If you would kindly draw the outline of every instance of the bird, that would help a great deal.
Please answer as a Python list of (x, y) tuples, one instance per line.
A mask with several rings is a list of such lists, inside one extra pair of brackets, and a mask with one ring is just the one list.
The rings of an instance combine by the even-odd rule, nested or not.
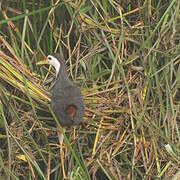
[[(81, 92), (79, 88), (73, 84), (68, 75), (66, 64), (65, 62), (59, 53), (53, 53), (49, 55), (48, 55), (46, 59), (43, 64), (48, 64), (53, 66), (55, 68), (56, 72), (56, 78), (54, 86), (52, 90), (51, 105), (51, 107), (58, 120), (63, 128), (75, 126), (80, 125), (82, 122), (83, 117), (85, 113), (84, 100)], [(63, 134), (61, 133), (59, 128), (57, 128), (58, 136), (60, 143), (60, 144), (62, 148), (63, 138)], [(36, 64), (42, 64), (41, 62), (40, 62)]]
[[(82, 122), (83, 117), (85, 113), (84, 100), (82, 95), (80, 89), (73, 84), (68, 75), (66, 64), (65, 62), (59, 53), (52, 53), (45, 58), (45, 61), (41, 61), (35, 64), (39, 65), (46, 64), (52, 65), (55, 68), (56, 72), (56, 78), (54, 86), (52, 90), (51, 105), (51, 107), (54, 113), (64, 130), (68, 127), (76, 126), (81, 124)], [(57, 126), (57, 132), (60, 145), (60, 155), (63, 174), (64, 179), (67, 179), (64, 166), (64, 153), (62, 147), (64, 136), (60, 129)]]
[(65, 62), (62, 58), (59, 53), (53, 53), (55, 54), (48, 55), (47, 58), (49, 64), (53, 66), (56, 70), (56, 80), (53, 89), (51, 101), (51, 107), (59, 121), (62, 126), (69, 127), (81, 124), (82, 123), (82, 119), (84, 115), (84, 102), (83, 97), (79, 88), (74, 85), (70, 79), (67, 72), (67, 68)]

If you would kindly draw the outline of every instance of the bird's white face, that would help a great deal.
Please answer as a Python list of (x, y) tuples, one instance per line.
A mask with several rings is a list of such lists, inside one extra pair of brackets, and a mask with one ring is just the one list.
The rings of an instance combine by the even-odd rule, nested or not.
[(57, 58), (51, 55), (48, 55), (48, 57), (47, 55), (48, 63), (53, 66), (56, 70), (56, 76), (57, 76), (61, 65)]

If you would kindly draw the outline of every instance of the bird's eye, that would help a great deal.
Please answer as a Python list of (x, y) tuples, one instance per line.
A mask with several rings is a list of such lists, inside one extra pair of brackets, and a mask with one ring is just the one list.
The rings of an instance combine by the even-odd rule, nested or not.
[(52, 58), (50, 57), (48, 57), (48, 60), (52, 60)]

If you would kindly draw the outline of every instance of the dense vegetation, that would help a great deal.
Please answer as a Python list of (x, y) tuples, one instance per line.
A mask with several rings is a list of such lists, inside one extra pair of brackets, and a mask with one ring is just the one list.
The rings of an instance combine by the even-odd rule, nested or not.
[[(15, 1), (1, 1), (0, 20), (0, 175), (1, 179), (60, 179), (64, 178), (73, 179), (173, 179), (180, 178), (180, 90), (180, 0), (137, 0), (131, 1), (127, 0), (69, 1), (37, 1), (33, 0)], [(81, 87), (85, 102), (86, 112), (82, 126), (67, 129), (63, 149), (64, 154), (59, 154), (59, 144), (56, 129), (57, 124), (49, 105), (51, 93), (55, 78), (55, 70), (48, 66), (40, 67), (35, 64), (51, 52), (59, 52), (67, 62), (69, 74), (73, 82)]]

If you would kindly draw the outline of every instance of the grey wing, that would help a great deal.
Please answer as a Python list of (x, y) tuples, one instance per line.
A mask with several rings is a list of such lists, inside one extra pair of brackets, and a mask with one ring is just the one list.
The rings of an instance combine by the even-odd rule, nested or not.
[[(83, 98), (79, 89), (80, 88), (78, 88), (74, 86), (68, 86), (62, 89), (59, 89), (56, 93), (53, 92), (52, 100), (51, 105), (57, 117), (59, 117), (59, 120), (61, 124), (65, 126), (72, 125), (80, 124), (84, 115), (84, 105)], [(73, 119), (71, 118), (67, 112), (67, 108), (70, 106), (74, 106), (76, 109), (75, 115), (74, 115)], [(54, 95), (55, 94), (56, 94), (56, 96)], [(57, 95), (58, 94), (58, 97)]]
[(74, 118), (74, 122), (75, 124), (79, 124), (82, 120), (82, 118), (84, 115), (84, 104), (83, 97), (80, 91), (80, 89), (74, 86), (70, 86), (65, 88), (65, 92), (66, 92), (64, 97), (65, 97), (67, 103), (66, 104), (66, 108), (71, 105), (75, 106), (77, 110), (75, 115)]
[[(53, 92), (51, 100), (51, 106), (55, 114), (62, 126), (66, 126), (69, 122), (69, 121), (65, 115), (64, 113), (64, 109), (63, 94), (62, 92)], [(56, 94), (58, 93), (58, 95)]]

